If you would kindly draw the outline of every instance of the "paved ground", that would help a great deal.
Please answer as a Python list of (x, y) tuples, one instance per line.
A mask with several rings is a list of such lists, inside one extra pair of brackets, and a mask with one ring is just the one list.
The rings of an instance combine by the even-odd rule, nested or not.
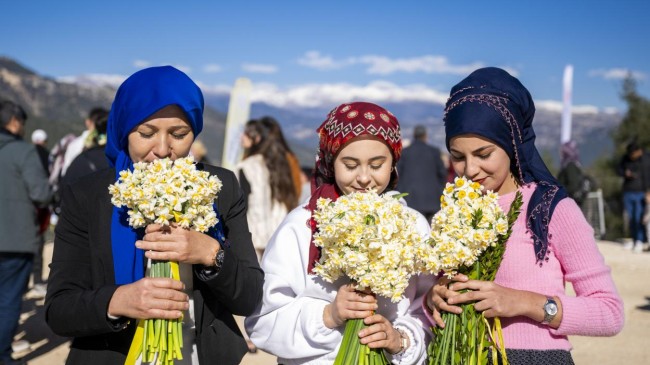
[[(571, 337), (574, 347), (573, 354), (576, 364), (650, 364), (650, 344), (647, 339), (650, 335), (650, 253), (636, 254), (622, 249), (620, 244), (602, 241), (599, 247), (612, 271), (614, 279), (625, 304), (626, 323), (622, 332), (617, 336), (610, 338)], [(27, 299), (24, 306), (25, 322), (21, 325), (22, 337), (32, 344), (32, 348), (24, 353), (24, 359), (31, 365), (55, 365), (64, 364), (68, 349), (67, 339), (54, 335), (44, 323), (41, 301)], [(242, 363), (246, 365), (271, 365), (276, 363), (273, 357), (258, 350), (258, 354), (247, 354)]]

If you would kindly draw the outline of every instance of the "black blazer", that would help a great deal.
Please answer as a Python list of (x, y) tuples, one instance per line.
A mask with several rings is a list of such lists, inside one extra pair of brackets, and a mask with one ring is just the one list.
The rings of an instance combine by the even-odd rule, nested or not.
[[(114, 281), (114, 272), (111, 241), (111, 217), (113, 208), (107, 186), (115, 181), (115, 169), (107, 169), (80, 179), (64, 188), (62, 213), (56, 227), (54, 249), (45, 303), (46, 321), (55, 333), (74, 338), (66, 364), (124, 364), (135, 329), (136, 321), (131, 321), (125, 330), (109, 321), (106, 314), (109, 302), (117, 286)], [(199, 361), (203, 364), (238, 364), (248, 349), (232, 315), (246, 316), (252, 313), (262, 298), (263, 273), (259, 266), (249, 232), (246, 217), (246, 205), (235, 176), (230, 170), (199, 164), (199, 169), (204, 169), (217, 176), (224, 184), (218, 196), (217, 205), (224, 225), (225, 235), (231, 243), (230, 248), (226, 248), (222, 269), (218, 275), (207, 280), (196, 272), (201, 268), (195, 265), (193, 280), (194, 311), (196, 322), (196, 339)]]

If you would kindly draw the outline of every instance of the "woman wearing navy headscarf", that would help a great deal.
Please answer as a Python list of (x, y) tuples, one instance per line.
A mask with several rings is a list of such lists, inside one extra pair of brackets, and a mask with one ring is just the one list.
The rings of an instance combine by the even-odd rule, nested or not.
[[(488, 318), (500, 316), (509, 364), (572, 364), (568, 335), (613, 336), (621, 330), (624, 322), (623, 307), (610, 273), (595, 243), (593, 232), (576, 203), (566, 193), (549, 172), (534, 145), (535, 137), (532, 124), (535, 108), (530, 92), (516, 79), (499, 68), (483, 68), (474, 72), (452, 88), (444, 116), (447, 146), (452, 164), (457, 174), (481, 183), (485, 190), (497, 191), (501, 208), (507, 212), (518, 190), (523, 196), (523, 206), (506, 246), (504, 257), (494, 282), (470, 280), (463, 275), (457, 275), (452, 285), (444, 278), (434, 285), (426, 302), (436, 324), (445, 327), (439, 312), (461, 313), (458, 304), (471, 303)], [(571, 297), (564, 292), (566, 281), (572, 282), (576, 295)]]
[[(134, 168), (132, 163), (167, 158), (173, 160), (187, 156), (193, 141), (202, 129), (203, 99), (200, 89), (189, 77), (171, 66), (147, 68), (130, 76), (119, 88), (112, 106), (108, 124), (106, 154), (113, 168), (92, 174), (67, 187), (63, 196), (63, 210), (56, 228), (55, 246), (46, 301), (46, 321), (56, 334), (73, 338), (67, 364), (123, 364), (133, 338), (137, 320), (151, 318), (179, 318), (184, 312), (184, 360), (175, 363), (208, 364), (238, 364), (248, 348), (232, 315), (249, 315), (261, 300), (263, 275), (256, 258), (247, 224), (245, 203), (235, 175), (228, 170), (200, 164), (196, 167), (217, 176), (224, 184), (214, 205), (222, 225), (209, 234), (152, 224), (143, 229), (132, 229), (126, 221), (126, 208), (112, 207), (108, 186), (116, 181), (120, 171)], [(181, 268), (181, 281), (164, 278), (144, 278), (146, 259), (179, 261)]]

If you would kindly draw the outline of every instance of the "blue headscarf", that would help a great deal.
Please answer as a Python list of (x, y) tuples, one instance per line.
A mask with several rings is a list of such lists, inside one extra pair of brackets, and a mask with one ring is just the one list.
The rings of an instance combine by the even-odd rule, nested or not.
[(477, 70), (452, 88), (451, 93), (446, 105), (444, 117), (447, 149), (452, 138), (466, 134), (476, 134), (491, 140), (505, 150), (511, 161), (511, 172), (524, 184), (535, 182), (537, 186), (531, 197), (526, 213), (527, 227), (533, 238), (536, 262), (541, 264), (548, 259), (549, 224), (556, 205), (568, 195), (547, 168), (535, 146), (535, 135), (532, 125), (535, 109), (534, 103), (528, 90), (515, 78), (502, 69), (490, 67)]
[[(117, 181), (120, 171), (134, 168), (128, 150), (128, 136), (132, 130), (157, 111), (169, 105), (176, 105), (183, 110), (196, 138), (202, 129), (204, 100), (200, 89), (186, 74), (170, 66), (163, 66), (144, 69), (135, 73), (123, 82), (118, 90), (110, 112), (107, 127), (107, 140), (105, 151), (111, 165), (115, 169)], [(111, 240), (116, 284), (127, 284), (136, 281), (144, 276), (144, 255), (142, 250), (135, 247), (135, 241), (143, 235), (143, 229), (132, 229), (128, 223), (127, 207), (114, 207), (111, 224)]]

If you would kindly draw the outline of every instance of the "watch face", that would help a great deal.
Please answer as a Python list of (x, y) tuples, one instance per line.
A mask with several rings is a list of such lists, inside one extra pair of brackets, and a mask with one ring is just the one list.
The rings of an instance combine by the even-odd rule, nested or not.
[(558, 308), (556, 304), (552, 302), (547, 302), (544, 307), (545, 311), (548, 315), (553, 316), (557, 314)]

